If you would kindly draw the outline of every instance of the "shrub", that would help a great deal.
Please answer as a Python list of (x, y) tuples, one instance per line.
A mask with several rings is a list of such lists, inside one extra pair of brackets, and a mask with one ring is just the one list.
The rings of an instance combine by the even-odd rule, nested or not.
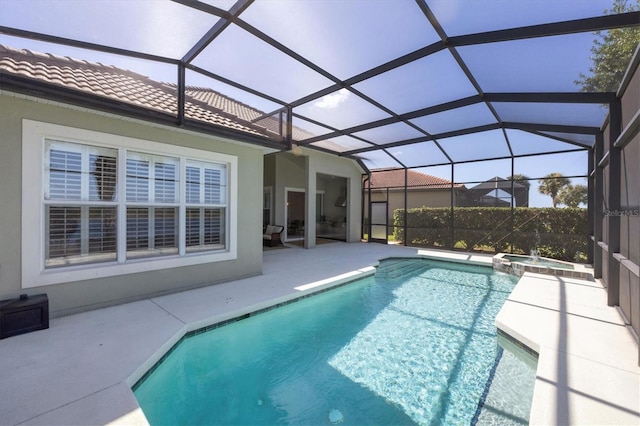
[[(529, 254), (535, 247), (541, 256), (570, 261), (586, 256), (587, 248), (587, 210), (580, 208), (534, 208), (520, 207), (512, 209), (496, 207), (456, 207), (453, 211), (453, 237), (451, 230), (452, 223), (451, 208), (423, 208), (407, 209), (406, 244), (415, 246), (452, 248), (461, 247), (467, 250), (489, 249), (495, 252), (511, 251), (515, 253)], [(394, 211), (395, 241), (405, 243), (404, 209), (398, 209)]]

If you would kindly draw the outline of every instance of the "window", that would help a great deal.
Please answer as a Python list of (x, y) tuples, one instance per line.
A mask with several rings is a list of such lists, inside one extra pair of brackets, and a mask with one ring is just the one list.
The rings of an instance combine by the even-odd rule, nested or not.
[(179, 203), (178, 188), (179, 184), (178, 175), (180, 160), (176, 158), (145, 154), (134, 152), (127, 152), (126, 165), (126, 226), (127, 258), (178, 254), (178, 213)]
[[(42, 223), (41, 227), (23, 227), (23, 287), (188, 265), (236, 258), (236, 196), (231, 191), (237, 182), (236, 157), (227, 155), (24, 120), (23, 131), (23, 223)], [(41, 170), (33, 167), (37, 164), (43, 164)]]
[(117, 239), (117, 211), (115, 197), (117, 158), (117, 150), (48, 140), (46, 144), (45, 166), (46, 170), (46, 186), (44, 195), (46, 239), (45, 248), (45, 267), (57, 267), (85, 263), (112, 261), (116, 259)]
[(216, 165), (193, 161), (188, 161), (186, 168), (186, 251), (191, 252), (221, 248), (224, 244), (225, 236), (224, 232), (225, 226), (225, 207), (227, 187), (226, 182), (226, 167), (222, 165)]

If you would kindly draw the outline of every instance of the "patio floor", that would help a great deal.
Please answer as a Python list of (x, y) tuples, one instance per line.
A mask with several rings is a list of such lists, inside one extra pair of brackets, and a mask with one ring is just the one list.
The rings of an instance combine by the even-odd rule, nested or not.
[[(263, 275), (246, 279), (78, 314), (51, 320), (49, 329), (1, 340), (0, 348), (0, 424), (147, 424), (129, 387), (186, 331), (251, 311), (327, 286), (336, 279), (348, 279), (370, 272), (380, 258), (421, 254), (491, 265), (491, 256), (423, 250), (392, 245), (335, 243), (318, 246), (312, 250), (294, 248), (264, 252)], [(640, 424), (640, 369), (637, 364), (637, 346), (615, 310), (606, 306), (604, 292), (598, 283), (527, 274), (521, 280), (498, 317), (498, 325), (540, 353), (531, 420), (535, 424), (585, 423)]]

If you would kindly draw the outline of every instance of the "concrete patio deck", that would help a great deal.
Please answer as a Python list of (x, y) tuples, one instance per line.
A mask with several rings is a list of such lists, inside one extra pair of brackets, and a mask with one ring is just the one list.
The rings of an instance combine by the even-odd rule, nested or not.
[[(263, 275), (241, 280), (54, 319), (49, 329), (0, 340), (0, 424), (148, 424), (129, 388), (184, 332), (282, 301), (327, 286), (336, 279), (344, 280), (370, 273), (379, 259), (391, 256), (427, 255), (447, 259), (491, 265), (491, 256), (423, 250), (399, 246), (357, 243), (337, 243), (318, 246), (312, 250), (289, 248), (264, 253)], [(583, 423), (640, 424), (640, 369), (637, 365), (637, 346), (614, 309), (606, 306), (603, 290), (598, 283), (527, 274), (520, 281), (499, 316), (498, 326), (540, 352), (531, 421), (538, 424)]]
[(640, 369), (638, 365), (638, 349), (633, 336), (616, 309), (607, 306), (606, 290), (598, 282), (555, 276), (525, 273), (509, 297), (496, 319), (496, 326), (537, 352), (539, 357), (530, 421), (531, 425), (640, 425)]

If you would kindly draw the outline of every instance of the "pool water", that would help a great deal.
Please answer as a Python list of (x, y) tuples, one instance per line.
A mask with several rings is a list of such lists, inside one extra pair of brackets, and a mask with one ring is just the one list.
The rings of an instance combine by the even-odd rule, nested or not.
[(134, 387), (135, 395), (150, 424), (215, 424), (260, 425), (283, 424), (328, 425), (334, 423), (349, 425), (458, 424), (527, 424), (536, 369), (498, 346), (494, 319), (515, 284), (515, 277), (488, 268), (426, 260), (391, 260), (381, 263), (375, 275), (340, 287), (182, 340), (152, 373)]

